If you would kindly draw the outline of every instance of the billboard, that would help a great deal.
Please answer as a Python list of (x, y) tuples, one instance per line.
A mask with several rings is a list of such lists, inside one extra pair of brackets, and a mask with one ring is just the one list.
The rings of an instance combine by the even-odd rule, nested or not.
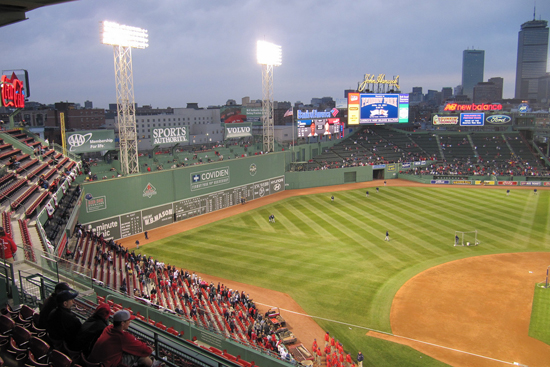
[(151, 145), (174, 145), (179, 143), (188, 142), (187, 127), (179, 127), (163, 128), (160, 127), (151, 129)]
[(252, 136), (252, 124), (250, 123), (233, 123), (231, 124), (227, 124), (224, 126), (225, 130), (225, 139), (231, 138), (235, 138), (248, 137)]
[(220, 110), (220, 116), (221, 122), (226, 123), (258, 122), (261, 121), (262, 113), (262, 107), (248, 107), (237, 105), (230, 106), (222, 106)]
[(483, 113), (461, 113), (460, 116), (460, 126), (484, 126), (485, 114)]
[(437, 115), (433, 115), (432, 120), (433, 125), (457, 125), (459, 121), (459, 117), (457, 116), (443, 116), (439, 115), (435, 114)]
[(115, 147), (115, 137), (114, 130), (96, 130), (92, 131), (83, 131), (67, 132), (67, 146), (69, 147), (69, 151), (75, 153), (81, 153), (92, 152), (117, 149)]
[(485, 122), (488, 125), (499, 125), (508, 126), (512, 125), (512, 117), (508, 115), (504, 114), (494, 114), (490, 115), (486, 115)]
[(350, 93), (348, 96), (348, 125), (363, 124), (407, 123), (409, 118), (409, 94), (374, 94)]

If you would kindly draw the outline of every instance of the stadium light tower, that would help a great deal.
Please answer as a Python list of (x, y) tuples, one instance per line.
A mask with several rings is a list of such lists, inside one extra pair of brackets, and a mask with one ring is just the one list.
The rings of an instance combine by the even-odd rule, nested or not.
[(148, 31), (143, 29), (119, 24), (103, 20), (101, 30), (103, 44), (112, 45), (114, 49), (114, 58), (118, 122), (119, 126), (121, 171), (125, 175), (135, 173), (139, 173), (139, 169), (135, 112), (135, 107), (131, 50), (133, 48), (143, 49), (148, 47)]
[(263, 150), (266, 152), (270, 152), (274, 151), (274, 121), (273, 98), (273, 67), (282, 65), (282, 55), (281, 46), (276, 45), (265, 41), (257, 41), (257, 62), (262, 65), (262, 87), (263, 91), (262, 110), (263, 134)]

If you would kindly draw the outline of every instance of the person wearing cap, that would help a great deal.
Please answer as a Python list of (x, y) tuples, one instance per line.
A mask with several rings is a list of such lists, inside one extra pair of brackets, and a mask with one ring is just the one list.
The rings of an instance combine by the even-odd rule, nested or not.
[(1, 258), (6, 262), (14, 264), (14, 256), (17, 250), (17, 246), (9, 234), (6, 233), (3, 227), (0, 227), (0, 246), (1, 244), (0, 254)]
[(358, 367), (362, 367), (363, 365), (364, 356), (363, 355), (360, 350), (358, 353), (357, 359), (358, 365)]
[(44, 302), (40, 309), (38, 325), (37, 324), (38, 328), (42, 329), (46, 329), (48, 317), (51, 312), (58, 306), (56, 300), (57, 294), (64, 290), (71, 290), (70, 286), (66, 282), (61, 282), (56, 285), (54, 291)]
[(153, 351), (147, 344), (135, 338), (132, 334), (127, 331), (131, 322), (135, 317), (131, 315), (129, 311), (125, 310), (117, 311), (113, 316), (113, 324), (106, 327), (94, 346), (91, 353), (88, 358), (88, 362), (97, 363), (102, 362), (105, 367), (115, 367), (119, 365), (134, 366), (136, 363), (142, 366), (151, 367), (161, 366), (161, 361), (153, 361), (150, 356)]
[(109, 317), (111, 309), (108, 303), (100, 303), (94, 312), (82, 325), (80, 332), (77, 337), (76, 344), (77, 350), (81, 350), (87, 357), (90, 353), (93, 346), (104, 330), (109, 324)]
[(74, 299), (78, 296), (78, 292), (74, 290), (62, 290), (56, 297), (57, 307), (52, 311), (48, 317), (46, 330), (50, 338), (55, 341), (65, 341), (70, 350), (77, 350), (75, 342), (81, 328), (81, 323), (78, 317), (73, 313), (71, 309), (74, 304)]

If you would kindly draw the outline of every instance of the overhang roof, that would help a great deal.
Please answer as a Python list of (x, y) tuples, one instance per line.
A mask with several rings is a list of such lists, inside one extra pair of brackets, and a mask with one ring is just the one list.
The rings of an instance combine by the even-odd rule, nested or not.
[(26, 20), (26, 12), (42, 7), (50, 5), (58, 4), (68, 2), (74, 0), (4, 0), (0, 0), (0, 27), (15, 23), (21, 21)]

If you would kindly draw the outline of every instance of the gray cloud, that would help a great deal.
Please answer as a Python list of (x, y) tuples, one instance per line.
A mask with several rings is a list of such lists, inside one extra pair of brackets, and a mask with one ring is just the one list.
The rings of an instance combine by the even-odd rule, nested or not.
[[(255, 40), (262, 39), (281, 45), (283, 49), (283, 65), (274, 69), (274, 99), (307, 102), (313, 97), (331, 96), (341, 98), (345, 88), (354, 88), (365, 73), (399, 75), (403, 92), (408, 92), (415, 86), (438, 90), (460, 84), (462, 51), (469, 47), (485, 50), (485, 79), (497, 76), (505, 77), (505, 97), (513, 97), (518, 32), (522, 23), (532, 19), (533, 6), (521, 0), (496, 0), (451, 2), (434, 0), (413, 1), (345, 0), (263, 1), (259, 0), (229, 1), (167, 0), (82, 0), (43, 8), (27, 13), (29, 20), (0, 29), (3, 48), (9, 57), (3, 57), (2, 69), (25, 68), (30, 73), (32, 100), (48, 103), (67, 100), (82, 103), (89, 98), (99, 108), (116, 101), (112, 47), (100, 44), (99, 23), (105, 19), (149, 30), (150, 48), (132, 51), (136, 102), (161, 107), (182, 107), (188, 102), (197, 102), (202, 106), (225, 103), (226, 99), (261, 98), (261, 69), (255, 60)], [(538, 3), (536, 13), (550, 21), (550, 2)]]

